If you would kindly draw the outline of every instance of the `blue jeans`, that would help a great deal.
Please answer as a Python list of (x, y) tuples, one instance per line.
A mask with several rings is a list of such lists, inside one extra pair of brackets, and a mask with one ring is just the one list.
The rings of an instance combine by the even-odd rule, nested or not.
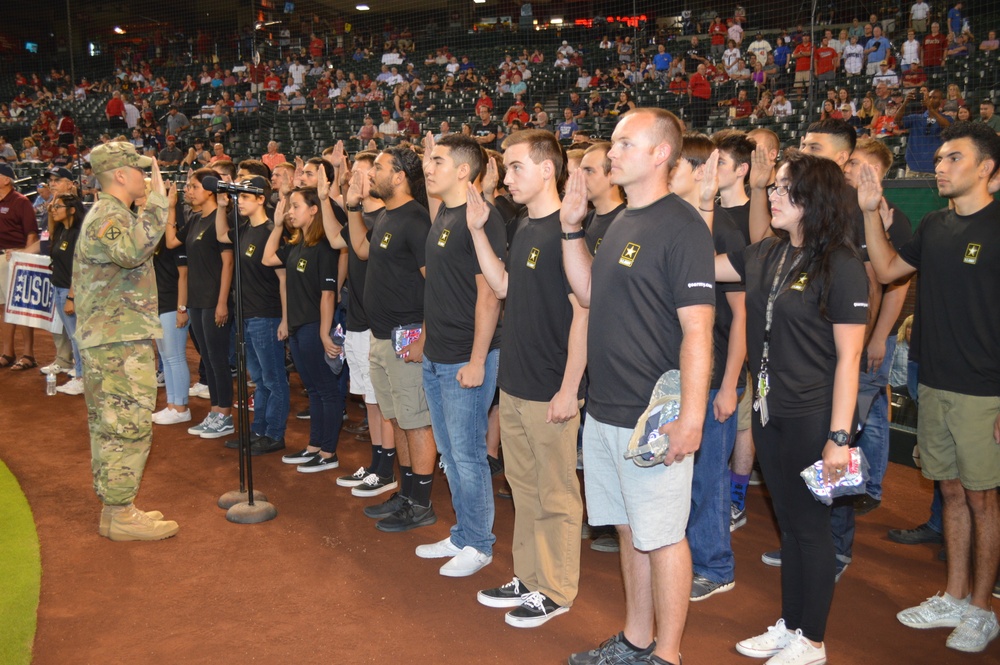
[(495, 349), (487, 355), (483, 384), (476, 388), (462, 388), (456, 379), (457, 371), (466, 364), (437, 364), (425, 357), (423, 361), (423, 382), (435, 441), (442, 458), (456, 516), (456, 523), (451, 530), (451, 542), (459, 548), (470, 546), (490, 556), (496, 538), (492, 532), (495, 512), (490, 471), (486, 455), (486, 437), (488, 414), (495, 391), (499, 356), (499, 350)]
[(335, 453), (343, 421), (345, 395), (339, 388), (338, 377), (331, 371), (324, 358), (325, 352), (319, 336), (319, 321), (300, 326), (289, 338), (289, 344), (295, 365), (309, 396), (310, 430), (309, 445), (320, 447), (323, 452)]
[(886, 342), (886, 354), (880, 366), (874, 374), (862, 373), (862, 380), (878, 388), (870, 409), (864, 421), (862, 430), (857, 440), (857, 446), (861, 448), (869, 464), (869, 478), (866, 488), (866, 493), (875, 499), (882, 500), (882, 482), (888, 465), (889, 451), (888, 399), (886, 388), (897, 339), (891, 335)]
[(177, 311), (162, 313), (159, 317), (163, 332), (163, 338), (155, 340), (163, 366), (167, 403), (178, 405), (187, 405), (189, 397), (188, 393), (190, 376), (186, 356), (186, 347), (189, 325), (180, 328), (176, 328), (177, 316)]
[(290, 406), (290, 396), (288, 380), (284, 364), (284, 343), (278, 339), (277, 333), (281, 318), (251, 318), (244, 321), (247, 368), (251, 379), (256, 385), (254, 397), (254, 415), (251, 430), (255, 434), (277, 440), (284, 437)]
[(83, 376), (81, 358), (77, 342), (74, 335), (76, 327), (76, 318), (75, 314), (71, 315), (66, 314), (64, 310), (70, 288), (53, 287), (54, 291), (57, 314), (62, 323), (66, 335), (70, 338), (72, 346), (75, 368), (75, 376), (82, 380)]
[[(705, 577), (715, 583), (727, 583), (734, 580), (735, 564), (730, 538), (730, 476), (728, 464), (733, 451), (738, 424), (735, 411), (725, 422), (717, 422), (713, 412), (713, 403), (719, 391), (715, 388), (709, 392), (708, 407), (704, 423), (701, 445), (695, 456), (691, 492), (691, 506), (686, 533), (691, 552), (694, 573)], [(743, 390), (737, 390), (738, 396), (742, 395)]]

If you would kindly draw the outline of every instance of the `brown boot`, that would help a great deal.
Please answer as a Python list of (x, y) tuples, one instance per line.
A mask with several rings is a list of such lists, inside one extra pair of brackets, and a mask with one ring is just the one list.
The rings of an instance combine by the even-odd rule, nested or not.
[(174, 536), (179, 530), (178, 524), (173, 521), (152, 520), (147, 514), (135, 509), (134, 505), (130, 504), (126, 506), (111, 506), (111, 520), (108, 537), (113, 541), (152, 541), (165, 539)]
[[(98, 533), (104, 537), (109, 537), (112, 512), (113, 506), (104, 505), (100, 519)], [(162, 520), (163, 514), (159, 511), (149, 511), (145, 513), (150, 519), (157, 520)]]

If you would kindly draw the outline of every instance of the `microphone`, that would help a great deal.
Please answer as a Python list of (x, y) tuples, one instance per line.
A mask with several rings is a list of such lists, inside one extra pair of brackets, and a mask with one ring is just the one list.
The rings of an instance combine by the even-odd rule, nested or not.
[(214, 193), (245, 193), (255, 195), (263, 195), (264, 191), (262, 188), (240, 183), (229, 183), (222, 181), (215, 177), (211, 176), (206, 176), (202, 182), (203, 188)]

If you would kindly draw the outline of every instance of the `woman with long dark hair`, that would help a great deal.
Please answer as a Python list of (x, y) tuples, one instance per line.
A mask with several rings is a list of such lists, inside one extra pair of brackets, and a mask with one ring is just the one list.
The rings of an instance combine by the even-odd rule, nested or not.
[(76, 324), (73, 287), (72, 289), (73, 256), (81, 225), (86, 213), (80, 199), (72, 194), (63, 194), (55, 197), (49, 205), (48, 218), (48, 228), (50, 239), (50, 251), (52, 274), (51, 279), (55, 297), (55, 309), (63, 325), (64, 331), (71, 341), (75, 366), (75, 377), (57, 389), (58, 392), (71, 395), (83, 394), (83, 377), (80, 353), (74, 336)]
[(836, 162), (803, 154), (790, 157), (780, 168), (770, 194), (772, 235), (742, 251), (716, 256), (716, 277), (721, 282), (746, 281), (747, 349), (755, 387), (753, 434), (760, 466), (772, 498), (782, 537), (782, 604), (780, 620), (761, 635), (737, 643), (737, 650), (744, 655), (769, 658), (768, 665), (825, 664), (824, 635), (835, 583), (835, 552), (830, 529), (830, 508), (814, 498), (799, 475), (803, 469), (822, 459), (825, 483), (833, 483), (845, 473), (849, 462), (849, 443), (856, 428), (858, 377), (868, 311), (868, 284), (849, 210), (849, 198), (854, 196)]
[[(337, 468), (339, 463), (336, 451), (343, 419), (345, 397), (339, 386), (338, 378), (327, 365), (326, 358), (334, 358), (342, 352), (342, 347), (334, 343), (331, 335), (336, 304), (339, 253), (333, 250), (326, 238), (322, 222), (321, 203), (315, 187), (300, 187), (292, 191), (287, 200), (287, 211), (276, 210), (274, 226), (264, 250), (263, 265), (286, 270), (287, 323), (289, 344), (294, 362), (309, 398), (310, 436), (306, 447), (295, 453), (283, 456), (282, 461), (289, 464), (298, 464), (298, 472), (311, 473)], [(292, 238), (282, 247), (281, 240), (287, 223), (292, 228)]]

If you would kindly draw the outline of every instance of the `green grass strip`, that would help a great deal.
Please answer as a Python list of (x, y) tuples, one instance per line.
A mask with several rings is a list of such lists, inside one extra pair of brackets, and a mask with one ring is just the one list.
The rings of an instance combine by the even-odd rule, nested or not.
[(36, 629), (41, 575), (39, 544), (31, 509), (16, 479), (4, 463), (0, 460), (0, 663), (15, 665), (30, 664), (32, 657), (32, 647)]

